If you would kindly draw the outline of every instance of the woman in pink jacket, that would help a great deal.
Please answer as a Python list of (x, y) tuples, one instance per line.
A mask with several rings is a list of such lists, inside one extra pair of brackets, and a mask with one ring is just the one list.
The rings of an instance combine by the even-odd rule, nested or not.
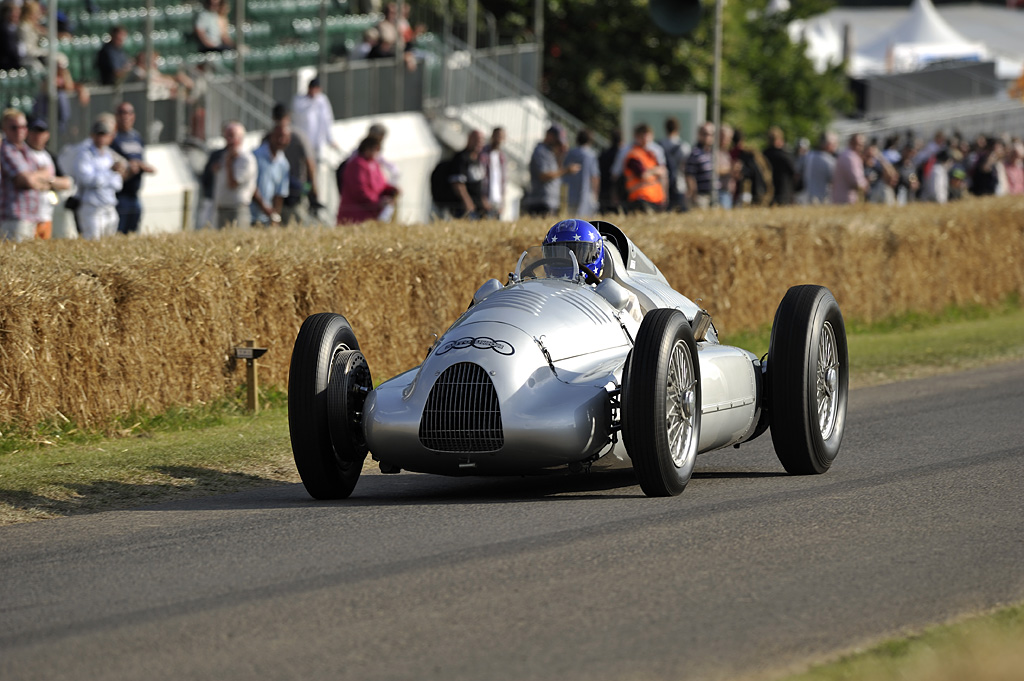
[(376, 159), (380, 151), (381, 145), (379, 138), (367, 137), (360, 144), (356, 153), (346, 163), (342, 175), (341, 201), (337, 217), (337, 224), (349, 224), (378, 219), (384, 208), (394, 201), (399, 189), (388, 183)]

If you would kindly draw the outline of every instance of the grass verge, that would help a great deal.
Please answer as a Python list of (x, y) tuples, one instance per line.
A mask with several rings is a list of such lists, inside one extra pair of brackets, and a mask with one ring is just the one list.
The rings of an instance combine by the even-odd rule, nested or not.
[[(265, 410), (256, 415), (244, 414), (242, 393), (214, 404), (174, 410), (158, 415), (131, 413), (111, 426), (107, 435), (79, 430), (65, 419), (41, 425), (30, 432), (6, 430), (0, 438), (0, 525), (124, 507), (169, 499), (233, 491), (249, 487), (297, 481), (288, 439), (285, 394), (271, 390), (260, 395)], [(995, 309), (952, 308), (936, 316), (909, 315), (870, 325), (848, 324), (852, 386), (858, 387), (1000, 362), (1024, 359), (1024, 309), (1016, 299)], [(763, 355), (767, 350), (771, 331), (767, 328), (754, 333), (723, 337), (723, 341)]]
[(784, 678), (785, 681), (1018, 681), (1024, 677), (1024, 605), (1018, 605), (950, 624), (930, 628), (917, 635), (886, 641), (867, 650), (845, 656), (835, 662), (814, 666), (807, 672)]
[[(971, 307), (950, 308), (937, 315), (909, 314), (868, 325), (855, 322), (847, 322), (852, 387), (862, 387), (963, 370), (991, 364), (1024, 359), (1024, 308), (1017, 298), (1012, 298), (995, 308)], [(722, 337), (724, 343), (746, 348), (760, 355), (767, 353), (770, 339), (770, 325), (753, 332), (729, 335)]]
[[(80, 430), (65, 419), (43, 424), (30, 432), (6, 429), (0, 439), (0, 525), (127, 507), (158, 501), (235, 491), (251, 487), (299, 481), (291, 457), (285, 394), (272, 390), (260, 394), (264, 410), (255, 416), (243, 412), (243, 392), (218, 403), (174, 410), (158, 415), (132, 413), (111, 426), (106, 434)], [(1024, 358), (1024, 310), (1015, 299), (996, 309), (951, 309), (939, 316), (908, 316), (868, 326), (852, 324), (848, 327), (852, 386), (857, 387)], [(762, 354), (767, 352), (770, 334), (766, 328), (761, 332), (723, 337), (723, 341)]]

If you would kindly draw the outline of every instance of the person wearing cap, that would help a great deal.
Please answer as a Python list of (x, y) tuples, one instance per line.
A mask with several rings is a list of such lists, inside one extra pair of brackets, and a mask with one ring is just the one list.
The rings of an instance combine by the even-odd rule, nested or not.
[(80, 205), (76, 215), (79, 231), (83, 239), (96, 240), (116, 234), (118, 225), (117, 202), (116, 193), (122, 189), (128, 165), (126, 161), (111, 150), (110, 145), (114, 138), (116, 127), (114, 116), (108, 113), (99, 115), (92, 126), (90, 139), (85, 142), (75, 161), (73, 176), (76, 182)]
[(527, 213), (532, 216), (546, 216), (558, 213), (561, 203), (561, 177), (578, 172), (581, 168), (580, 164), (562, 165), (561, 160), (569, 149), (565, 132), (560, 125), (555, 124), (547, 129), (544, 139), (535, 148), (532, 154), (529, 167), (530, 175), (530, 187), (524, 202)]
[(249, 227), (251, 223), (251, 204), (256, 188), (258, 170), (256, 158), (252, 153), (244, 148), (245, 127), (238, 121), (230, 121), (224, 125), (223, 134), (226, 144), (224, 152), (213, 168), (214, 180), (213, 200), (216, 211), (216, 225), (218, 229), (233, 225), (240, 227)]
[(54, 185), (54, 173), (36, 168), (27, 145), (28, 127), (24, 113), (12, 108), (4, 111), (2, 118), (4, 138), (0, 148), (0, 240), (8, 240), (16, 242), (34, 239), (36, 232), (36, 222), (39, 211), (40, 192), (52, 189)]
[(35, 119), (29, 125), (27, 141), (28, 153), (37, 172), (48, 178), (52, 178), (47, 189), (37, 190), (38, 196), (35, 237), (44, 240), (50, 239), (52, 235), (52, 223), (54, 208), (58, 200), (56, 192), (69, 189), (71, 185), (71, 179), (58, 174), (53, 156), (46, 148), (50, 135), (47, 122), (41, 119)]
[(295, 128), (303, 132), (309, 139), (318, 163), (323, 158), (325, 147), (329, 145), (337, 151), (340, 147), (333, 137), (332, 128), (334, 121), (333, 109), (329, 100), (322, 90), (319, 77), (314, 77), (309, 83), (306, 94), (299, 93), (295, 96), (292, 103), (292, 123)]
[(144, 161), (144, 144), (142, 136), (134, 127), (136, 117), (133, 105), (128, 102), (122, 102), (116, 109), (116, 133), (110, 147), (113, 151), (126, 159), (127, 168), (122, 189), (117, 194), (118, 233), (127, 234), (138, 231), (141, 219), (142, 206), (139, 197), (143, 174), (154, 174), (157, 168)]

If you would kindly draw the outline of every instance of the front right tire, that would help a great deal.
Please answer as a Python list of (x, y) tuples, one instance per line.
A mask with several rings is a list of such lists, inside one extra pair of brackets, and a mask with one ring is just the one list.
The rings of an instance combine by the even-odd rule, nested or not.
[(323, 500), (348, 498), (351, 494), (360, 475), (367, 450), (360, 423), (362, 404), (372, 384), (369, 371), (350, 325), (343, 316), (330, 313), (320, 313), (308, 317), (303, 324), (296, 339), (291, 359), (288, 388), (289, 430), (295, 464), (305, 488), (312, 497)]
[(682, 492), (692, 475), (698, 448), (701, 420), (701, 387), (697, 349), (690, 324), (682, 312), (674, 309), (656, 309), (645, 315), (629, 358), (623, 386), (622, 413), (623, 438), (641, 488), (647, 496), (675, 496)]

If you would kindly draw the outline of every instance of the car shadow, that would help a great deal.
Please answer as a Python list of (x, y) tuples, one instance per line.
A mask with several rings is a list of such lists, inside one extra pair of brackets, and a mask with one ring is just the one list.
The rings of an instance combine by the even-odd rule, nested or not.
[[(266, 503), (279, 504), (283, 507), (328, 505), (379, 506), (520, 503), (562, 501), (644, 499), (644, 495), (632, 470), (592, 472), (583, 474), (558, 473), (538, 476), (498, 477), (451, 477), (404, 472), (396, 475), (386, 475), (364, 472), (350, 497), (342, 500), (317, 500), (310, 498), (301, 484), (282, 488), (274, 500), (266, 499)], [(715, 480), (775, 478), (787, 474), (768, 471), (713, 470), (695, 472), (693, 479)]]
[(699, 471), (692, 474), (692, 479), (744, 479), (763, 478), (788, 477), (787, 473), (783, 471)]
[[(638, 499), (644, 497), (632, 470), (598, 471), (580, 474), (562, 472), (533, 476), (499, 477), (450, 477), (404, 472), (393, 476), (365, 471), (351, 497), (345, 500), (327, 501), (312, 499), (301, 484), (255, 475), (225, 472), (194, 466), (158, 466), (151, 469), (167, 477), (166, 481), (147, 483), (126, 483), (106, 480), (64, 484), (67, 494), (58, 499), (20, 490), (0, 490), (0, 501), (14, 510), (41, 518), (67, 517), (116, 510), (214, 510), (292, 508), (335, 505), (378, 506), (519, 503), (597, 499)], [(696, 470), (693, 479), (732, 479), (777, 477), (786, 473), (733, 470)]]
[(148, 503), (167, 504), (180, 500), (191, 499), (242, 489), (249, 491), (287, 485), (282, 480), (248, 474), (227, 472), (193, 466), (154, 466), (149, 469), (168, 477), (158, 482), (130, 483), (108, 480), (99, 480), (86, 483), (60, 483), (61, 493), (52, 497), (23, 490), (0, 489), (0, 504), (7, 505), (17, 516), (27, 515), (38, 519), (65, 517), (141, 507)]

